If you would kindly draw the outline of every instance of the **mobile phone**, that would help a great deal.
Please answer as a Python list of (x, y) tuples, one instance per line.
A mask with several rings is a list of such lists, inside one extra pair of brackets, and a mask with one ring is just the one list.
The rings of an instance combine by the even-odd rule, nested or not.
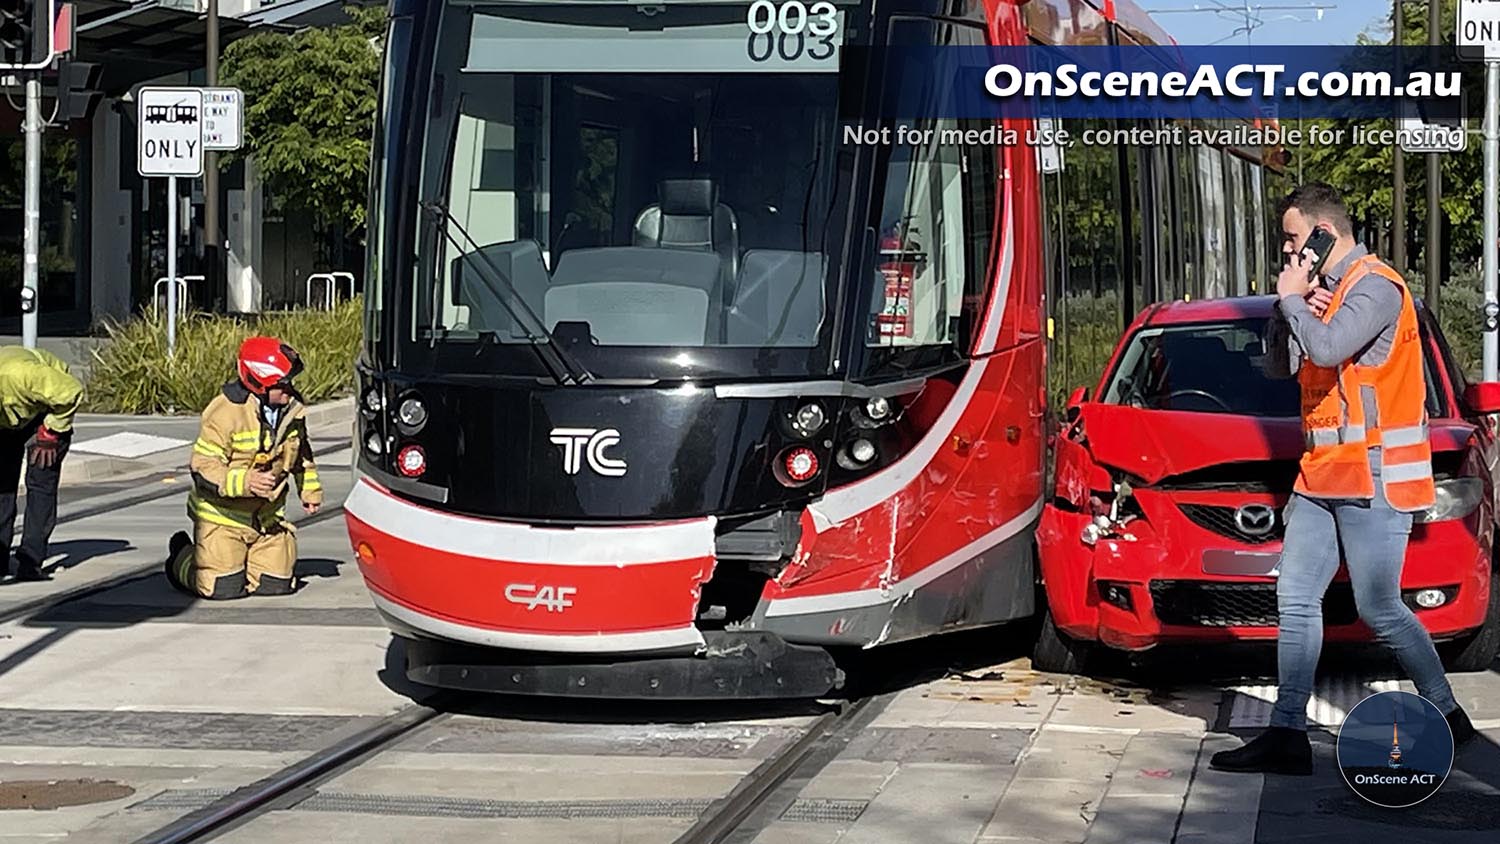
[(1310, 271), (1313, 276), (1319, 274), (1325, 263), (1336, 241), (1336, 237), (1329, 231), (1321, 227), (1315, 229), (1303, 245), (1302, 252), (1311, 249), (1315, 255), (1314, 264)]

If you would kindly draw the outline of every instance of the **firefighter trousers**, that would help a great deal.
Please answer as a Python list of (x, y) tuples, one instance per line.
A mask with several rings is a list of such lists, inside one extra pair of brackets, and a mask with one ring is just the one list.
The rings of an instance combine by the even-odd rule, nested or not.
[(233, 526), (197, 521), (194, 527), (193, 544), (182, 549), (169, 566), (168, 574), (178, 588), (208, 599), (230, 599), (253, 595), (285, 595), (295, 591), (294, 570), (297, 552), (294, 528), (284, 521), (261, 532), (250, 527)]

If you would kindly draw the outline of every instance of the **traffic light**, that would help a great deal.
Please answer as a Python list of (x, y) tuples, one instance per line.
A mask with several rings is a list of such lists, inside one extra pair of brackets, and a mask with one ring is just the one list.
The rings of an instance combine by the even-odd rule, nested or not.
[(82, 63), (63, 59), (58, 68), (57, 97), (59, 105), (57, 114), (65, 120), (89, 119), (103, 94), (97, 89), (103, 66), (96, 63)]
[(56, 0), (0, 0), (0, 70), (38, 69), (49, 65), (53, 58), (53, 31)]

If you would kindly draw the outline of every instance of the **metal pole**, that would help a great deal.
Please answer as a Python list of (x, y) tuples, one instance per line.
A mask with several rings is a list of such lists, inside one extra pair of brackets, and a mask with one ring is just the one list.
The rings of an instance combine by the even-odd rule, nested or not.
[(39, 308), (39, 224), (40, 170), (42, 135), (42, 122), (40, 110), (41, 83), (37, 73), (31, 72), (25, 82), (25, 166), (23, 248), (23, 310), (22, 323), (23, 347), (35, 349), (37, 341), (37, 312)]
[[(1427, 216), (1426, 257), (1426, 305), (1435, 318), (1440, 315), (1440, 277), (1442, 262), (1441, 226), (1442, 220), (1441, 198), (1442, 194), (1441, 157), (1440, 153), (1430, 153), (1426, 156), (1427, 176)], [(1436, 47), (1440, 46), (1441, 15), (1441, 0), (1429, 0), (1429, 15), (1428, 19), (1429, 45)]]
[[(1393, 146), (1393, 156), (1392, 261), (1397, 272), (1405, 275), (1407, 271), (1406, 254), (1406, 185), (1404, 155), (1398, 140)], [(1393, 42), (1399, 58), (1403, 37), (1403, 27), (1402, 0), (1394, 0), (1393, 29)], [(1398, 77), (1401, 70), (1398, 58)]]
[[(210, 302), (221, 294), (221, 284), (224, 273), (220, 248), (222, 241), (219, 231), (219, 175), (216, 152), (204, 151), (204, 273), (206, 280), (206, 296)], [(206, 85), (212, 88), (218, 84), (219, 35), (219, 13), (218, 0), (208, 0), (206, 26)], [(227, 305), (227, 290), (225, 300)]]
[(1497, 208), (1496, 184), (1500, 182), (1500, 61), (1486, 60), (1486, 108), (1483, 127), (1484, 147), (1484, 202), (1483, 247), (1484, 285), (1486, 329), (1483, 335), (1483, 381), (1497, 381), (1497, 334), (1493, 324), (1500, 307), (1497, 303), (1497, 258), (1500, 251), (1500, 212)]
[(173, 358), (175, 351), (176, 320), (178, 303), (177, 298), (177, 243), (178, 239), (177, 220), (177, 209), (178, 197), (176, 176), (169, 176), (167, 182), (167, 216), (168, 238), (167, 261), (167, 341), (168, 357)]

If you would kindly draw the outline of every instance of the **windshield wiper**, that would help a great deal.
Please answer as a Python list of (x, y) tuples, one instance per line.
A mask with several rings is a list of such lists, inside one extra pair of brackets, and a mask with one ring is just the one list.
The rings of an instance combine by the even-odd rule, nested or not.
[(468, 253), (477, 256), (493, 275), (493, 279), (482, 273), (478, 275), (523, 331), (529, 341), (528, 345), (534, 350), (554, 381), (560, 385), (579, 385), (593, 382), (594, 376), (566, 350), (525, 301), (506, 275), (484, 251), (444, 205), (436, 201), (421, 202), (421, 207), (432, 216), (445, 237), (462, 256), (467, 249), (453, 235), (449, 227), (456, 229), (469, 242)]

